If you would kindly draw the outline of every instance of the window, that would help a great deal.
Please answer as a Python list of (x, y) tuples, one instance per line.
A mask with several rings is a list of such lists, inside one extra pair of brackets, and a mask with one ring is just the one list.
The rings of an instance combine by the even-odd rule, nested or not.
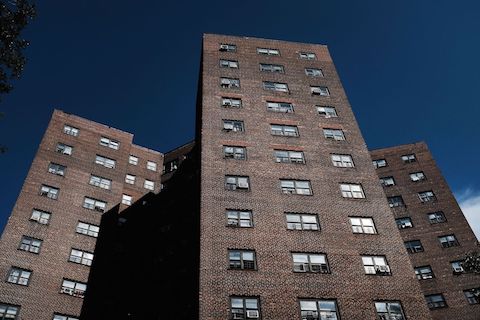
[(412, 241), (407, 241), (404, 243), (408, 253), (416, 253), (425, 251), (420, 241), (418, 240), (414, 240)]
[(401, 156), (402, 161), (405, 163), (409, 163), (416, 162), (416, 158), (415, 154), (407, 154), (409, 155), (405, 155)]
[(107, 203), (103, 201), (87, 197), (85, 197), (84, 200), (83, 207), (87, 209), (102, 212), (102, 213), (106, 211), (106, 209)]
[(373, 160), (372, 162), (375, 168), (377, 169), (382, 167), (386, 167), (387, 165), (387, 163), (385, 159), (380, 159), (376, 160)]
[(62, 143), (58, 143), (56, 147), (56, 152), (61, 153), (59, 154), (71, 155), (73, 151), (73, 147)]
[(421, 181), (426, 179), (426, 178), (423, 172), (414, 172), (416, 173), (412, 173), (408, 176), (410, 176), (411, 181), (416, 182)]
[(224, 77), (220, 78), (220, 86), (223, 88), (240, 88), (240, 80), (236, 78), (227, 78)]
[(149, 190), (153, 190), (155, 189), (154, 182), (155, 181), (147, 180), (147, 178), (144, 182), (144, 188)]
[(441, 211), (437, 211), (439, 212), (428, 213), (427, 215), (431, 225), (432, 224), (442, 223), (446, 222), (446, 218), (443, 212)]
[(350, 167), (354, 167), (354, 164), (351, 156), (350, 155), (340, 154), (331, 154), (331, 158), (332, 162), (335, 167), (346, 167), (344, 168)]
[(132, 204), (132, 198), (133, 200), (132, 196), (124, 194), (122, 196), (122, 204), (128, 205), (128, 206)]
[(436, 201), (437, 199), (434, 193), (430, 189), (430, 191), (419, 192), (418, 195), (420, 199), (421, 202), (426, 203), (424, 202), (429, 202)]
[(310, 87), (311, 91), (312, 96), (313, 95), (326, 96), (330, 96), (329, 90), (327, 87), (323, 86), (312, 86)]
[(151, 161), (147, 161), (147, 166), (146, 166), (148, 170), (155, 171), (157, 170), (157, 166), (156, 162)]
[(281, 179), (280, 181), (282, 193), (290, 194), (305, 195), (312, 195), (312, 190), (310, 185), (310, 181), (304, 180), (285, 180)]
[(243, 121), (235, 120), (223, 120), (223, 130), (229, 132), (231, 131), (236, 132), (243, 132), (244, 130), (244, 125)]
[(400, 229), (411, 228), (413, 227), (412, 221), (410, 217), (405, 217), (403, 218), (399, 218), (395, 220), (398, 228)]
[(7, 282), (20, 285), (27, 286), (32, 272), (28, 270), (15, 267), (11, 267), (11, 268), (8, 273), (8, 275)]
[(40, 196), (43, 196), (54, 200), (58, 199), (58, 197), (59, 189), (51, 186), (46, 185), (42, 185), (40, 191)]
[(60, 176), (64, 176), (65, 174), (66, 167), (62, 165), (54, 163), (49, 163), (48, 170), (49, 173), (55, 174)]
[(338, 116), (335, 108), (334, 107), (326, 106), (316, 106), (318, 114), (326, 118), (338, 117), (336, 116)]
[(53, 319), (54, 320), (80, 320), (76, 317), (67, 315), (57, 314), (55, 312)]
[(463, 267), (463, 261), (461, 260), (457, 261), (455, 261), (451, 262), (451, 266), (453, 271), (453, 274), (457, 274), (456, 275), (464, 273), (465, 271)]
[(279, 92), (283, 92), (287, 93), (289, 92), (288, 85), (285, 83), (281, 83), (266, 81), (264, 81), (263, 84), (263, 88), (266, 90), (270, 90)]
[(340, 184), (341, 193), (344, 198), (353, 198), (357, 199), (361, 198), (365, 198), (365, 195), (363, 191), (362, 186), (358, 184)]
[(69, 259), (70, 262), (73, 262), (78, 264), (82, 264), (87, 266), (91, 266), (93, 258), (94, 255), (92, 253), (80, 250), (74, 249), (72, 247)]
[(237, 46), (233, 44), (220, 44), (219, 51), (226, 52), (236, 52)]
[(261, 316), (259, 306), (259, 299), (255, 297), (230, 297), (230, 319), (261, 319)]
[(178, 169), (179, 163), (179, 158), (175, 159), (165, 163), (163, 173), (169, 173), (174, 171)]
[(116, 161), (112, 159), (103, 156), (97, 155), (96, 156), (95, 163), (98, 164), (99, 164), (107, 168), (115, 168), (116, 164)]
[(267, 100), (267, 110), (269, 111), (287, 113), (293, 113), (294, 111), (293, 104), (284, 102), (268, 102)]
[(223, 146), (224, 156), (224, 158), (229, 159), (246, 160), (246, 149), (245, 147), (237, 146)]
[(375, 302), (375, 306), (377, 314), (377, 319), (384, 320), (404, 320), (406, 319), (403, 312), (401, 305), (399, 301), (382, 301), (380, 302)]
[(241, 108), (242, 106), (242, 100), (238, 98), (234, 98), (222, 97), (222, 106), (224, 107)]
[(220, 59), (219, 64), (220, 62), (220, 67), (225, 68), (230, 68), (237, 69), (239, 68), (238, 61), (232, 60), (230, 60)]
[(256, 269), (255, 252), (250, 250), (229, 250), (228, 255), (229, 253), (229, 268), (232, 269), (237, 269), (254, 270)]
[(282, 125), (271, 124), (271, 134), (274, 135), (283, 136), (294, 137), (298, 137), (299, 135), (298, 127), (296, 126)]
[(431, 309), (436, 309), (440, 308), (447, 307), (446, 301), (445, 300), (442, 294), (435, 294), (431, 295), (427, 295), (425, 296), (427, 303), (428, 307)]
[(388, 265), (386, 261), (385, 256), (362, 256), (362, 261), (364, 268), (366, 274), (387, 275), (391, 275), (389, 266)]
[(83, 298), (87, 287), (86, 283), (79, 282), (71, 280), (63, 279), (61, 290), (61, 293), (67, 294), (76, 297)]
[(326, 139), (330, 139), (340, 141), (346, 140), (343, 132), (341, 129), (332, 129), (324, 128), (323, 131), (324, 132), (324, 136)]
[(138, 165), (138, 157), (131, 155), (129, 157), (129, 164), (136, 165)]
[(38, 254), (40, 251), (41, 246), (43, 241), (41, 240), (26, 236), (22, 236), (21, 242), (19, 248), (21, 250), (30, 252)]
[(435, 278), (432, 270), (430, 266), (424, 266), (422, 267), (416, 267), (415, 269), (415, 273), (418, 280), (423, 280)]
[(340, 319), (338, 310), (337, 305), (335, 300), (300, 300), (301, 318), (303, 320), (322, 320), (326, 319), (331, 320), (338, 320)]
[(313, 214), (307, 214), (293, 213), (287, 212), (286, 215), (287, 229), (290, 230), (315, 230), (315, 231), (320, 229), (318, 220), (317, 215)]
[(443, 248), (453, 247), (455, 246), (459, 246), (459, 244), (455, 236), (452, 234), (453, 235), (439, 236), (438, 239)]
[(270, 72), (275, 73), (284, 73), (284, 68), (282, 65), (272, 64), (268, 64), (260, 63), (260, 71)]
[(19, 315), (20, 306), (11, 305), (9, 304), (5, 304), (0, 302), (0, 319), (6, 319), (4, 320), (11, 319), (17, 319), (18, 313)]
[(313, 68), (305, 68), (305, 72), (307, 76), (319, 77), (323, 77), (323, 73), (321, 69)]
[(389, 176), (391, 177), (384, 177), (380, 178), (381, 185), (384, 187), (394, 186), (395, 185), (395, 181), (393, 177)]
[(299, 55), (300, 59), (311, 60), (315, 60), (316, 58), (316, 57), (315, 53), (307, 52), (300, 52)]
[(79, 129), (65, 124), (63, 132), (68, 135), (74, 136), (78, 136), (79, 132)]
[(227, 219), (227, 226), (232, 227), (253, 227), (252, 214), (252, 212), (248, 210), (235, 210), (227, 209), (226, 213)]
[(325, 253), (324, 254), (318, 254), (296, 253), (292, 253), (293, 263), (293, 271), (296, 272), (322, 273), (330, 273)]
[(119, 142), (105, 137), (101, 137), (100, 141), (100, 145), (108, 147), (112, 149), (117, 150), (119, 149)]
[(91, 175), (89, 183), (90, 184), (97, 187), (108, 190), (112, 189), (111, 188), (112, 180), (108, 179), (93, 175)]
[(125, 183), (133, 185), (134, 184), (135, 184), (136, 175), (135, 177), (135, 175), (127, 174), (126, 173), (125, 179)]
[(274, 153), (275, 161), (279, 163), (294, 163), (303, 164), (305, 163), (304, 154), (302, 151), (298, 151), (278, 150), (274, 150)]
[(387, 197), (388, 202), (390, 207), (392, 208), (397, 207), (404, 207), (405, 205), (405, 204), (402, 197), (400, 196), (390, 196), (392, 197)]
[(349, 217), (352, 228), (352, 232), (355, 233), (376, 234), (377, 232), (372, 218), (356, 217)]
[(30, 220), (38, 222), (38, 223), (46, 225), (49, 224), (50, 219), (51, 217), (51, 213), (49, 212), (44, 211), (36, 209), (33, 209), (32, 214), (30, 218)]
[(464, 294), (469, 304), (479, 304), (480, 302), (480, 286), (479, 288), (475, 288), (467, 290), (464, 290)]
[(245, 176), (234, 176), (228, 175), (226, 176), (225, 177), (225, 189), (234, 191), (235, 190), (241, 190), (248, 191), (249, 189), (249, 178)]
[(276, 56), (280, 55), (280, 54), (279, 50), (275, 49), (263, 48), (257, 48), (257, 53), (263, 55), (272, 55)]
[(82, 234), (93, 237), (98, 237), (99, 230), (99, 226), (79, 221), (76, 228), (76, 232), (80, 234)]

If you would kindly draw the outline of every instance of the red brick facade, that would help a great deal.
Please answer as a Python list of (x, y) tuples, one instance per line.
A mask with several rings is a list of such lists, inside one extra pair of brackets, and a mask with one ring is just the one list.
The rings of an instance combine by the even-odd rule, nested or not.
[[(32, 271), (27, 286), (11, 283), (4, 281), (0, 282), (0, 304), (7, 304), (19, 306), (18, 319), (33, 320), (52, 320), (55, 314), (65, 314), (75, 317), (79, 316), (83, 299), (60, 292), (63, 279), (87, 282), (90, 267), (68, 261), (72, 248), (89, 252), (94, 252), (96, 238), (76, 232), (78, 221), (94, 225), (99, 225), (102, 213), (84, 208), (84, 197), (107, 201), (106, 211), (120, 203), (123, 194), (131, 195), (134, 201), (149, 191), (143, 187), (145, 179), (154, 181), (156, 193), (160, 188), (160, 177), (163, 164), (163, 157), (160, 153), (132, 144), (133, 135), (119, 130), (55, 110), (2, 236), (0, 243), (0, 275), (8, 280), (11, 268), (15, 267)], [(22, 236), (43, 240), (38, 253), (19, 250)], [(39, 195), (42, 184), (59, 188), (57, 200)], [(41, 224), (31, 218), (34, 208), (51, 214), (48, 224)], [(112, 181), (110, 190), (90, 184), (91, 174)], [(97, 154), (115, 160), (115, 168), (107, 168), (95, 162)], [(59, 164), (66, 167), (63, 176), (48, 172), (49, 163)], [(120, 144), (117, 150), (99, 144), (102, 137), (108, 138)], [(56, 151), (58, 142), (73, 148), (70, 156)], [(78, 135), (74, 136), (64, 133), (64, 125), (78, 129)], [(134, 184), (125, 184), (125, 177), (127, 173), (137, 176)], [(157, 162), (156, 171), (146, 169), (147, 161)], [(138, 165), (129, 164), (129, 155), (138, 156)]]
[[(446, 306), (430, 310), (433, 318), (440, 320), (455, 319), (470, 320), (479, 319), (480, 309), (480, 304), (469, 304), (463, 290), (480, 288), (480, 279), (477, 275), (458, 272), (454, 272), (451, 262), (462, 260), (468, 252), (478, 250), (476, 238), (464, 216), (449, 187), (436, 164), (426, 144), (420, 142), (395, 147), (372, 150), (371, 155), (373, 160), (386, 160), (386, 166), (376, 169), (380, 178), (393, 177), (395, 185), (384, 187), (386, 197), (402, 196), (405, 206), (392, 207), (391, 212), (396, 219), (405, 218), (411, 218), (411, 224), (399, 226), (401, 235), (404, 241), (419, 240), (423, 247), (423, 251), (409, 254), (414, 267), (430, 267), (434, 275), (424, 275), (419, 281), (425, 296), (443, 294)], [(430, 201), (422, 202), (418, 194), (426, 191), (433, 191), (434, 197)], [(442, 246), (439, 237), (453, 235), (456, 240)], [(429, 214), (443, 212), (444, 218), (429, 219)], [(424, 178), (420, 179), (413, 177), (413, 181), (409, 174), (423, 173)], [(414, 155), (415, 160), (402, 161), (402, 156)]]
[[(407, 253), (402, 249), (403, 243), (371, 163), (370, 156), (326, 46), (241, 37), (205, 35), (203, 41), (198, 132), (201, 146), (200, 307), (200, 319), (216, 320), (233, 318), (230, 297), (252, 297), (259, 300), (259, 316), (263, 319), (301, 319), (300, 300), (336, 300), (339, 318), (364, 320), (376, 318), (375, 301), (400, 301), (406, 319), (431, 319)], [(292, 258), (294, 252), (326, 254), (330, 271), (328, 274), (294, 272)], [(287, 230), (285, 212), (310, 213), (318, 216), (321, 231)], [(228, 249), (255, 250), (257, 270), (234, 270), (229, 268)], [(391, 270), (391, 276), (366, 275), (360, 255), (385, 255)], [(229, 227), (226, 215), (226, 209), (252, 210), (253, 228)], [(286, 194), (281, 191), (280, 179), (309, 180), (313, 195)], [(349, 219), (353, 215), (373, 218), (378, 234), (353, 234)], [(303, 150), (306, 164), (290, 163), (276, 163), (274, 149)], [(366, 196), (364, 199), (344, 199), (340, 190), (340, 183), (360, 184)], [(249, 189), (225, 190), (225, 175), (249, 176)], [(299, 137), (276, 136), (271, 134), (271, 124), (298, 125)], [(223, 147), (227, 145), (246, 146), (246, 161), (224, 157)], [(333, 167), (331, 153), (352, 155), (355, 168)], [(294, 112), (275, 112), (267, 110), (266, 101), (293, 103)], [(324, 138), (323, 128), (342, 129), (346, 138), (343, 142)], [(263, 80), (288, 84), (288, 93), (263, 89)], [(243, 120), (244, 131), (224, 130), (223, 120)], [(317, 111), (315, 105), (335, 107), (338, 117), (323, 117)], [(259, 63), (283, 65), (284, 73), (260, 71)], [(221, 88), (221, 77), (240, 79), (240, 88)], [(328, 86), (329, 96), (312, 96), (310, 86)], [(241, 98), (241, 108), (222, 106), (222, 98)], [(322, 69), (323, 77), (306, 76), (305, 67)], [(224, 68), (219, 65), (221, 59), (238, 61), (238, 68)], [(279, 56), (258, 54), (257, 48), (278, 49)], [(313, 60), (300, 59), (300, 52), (316, 53)], [(221, 44), (236, 45), (236, 51), (221, 50)], [(255, 318), (255, 312), (249, 315)]]

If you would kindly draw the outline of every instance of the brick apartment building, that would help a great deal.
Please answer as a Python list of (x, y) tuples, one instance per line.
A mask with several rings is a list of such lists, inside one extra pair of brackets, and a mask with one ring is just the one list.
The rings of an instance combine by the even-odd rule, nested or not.
[(473, 274), (466, 274), (463, 269), (461, 263), (467, 252), (478, 250), (476, 239), (453, 195), (435, 162), (426, 144), (421, 142), (370, 151), (372, 158), (394, 216), (420, 283), (432, 315), (433, 319), (455, 319), (470, 320), (479, 319), (480, 309), (480, 276)]
[(206, 34), (203, 39), (197, 131), (197, 140), (201, 149), (200, 228), (200, 319), (372, 319), (376, 318), (401, 319), (431, 319), (410, 261), (380, 185), (368, 151), (326, 46), (261, 39)]
[(53, 319), (57, 320), (74, 319), (79, 316), (99, 229), (102, 214), (121, 202), (120, 211), (149, 191), (160, 191), (160, 180), (163, 157), (160, 153), (132, 144), (133, 135), (110, 127), (55, 110), (2, 236), (0, 243), (0, 273), (5, 280), (0, 283), (0, 319), (24, 319)]
[[(145, 319), (286, 319), (359, 319), (418, 320), (431, 319), (468, 319), (480, 306), (468, 305), (475, 299), (462, 291), (479, 287), (477, 279), (468, 274), (453, 275), (451, 262), (461, 259), (463, 253), (474, 248), (475, 238), (424, 145), (372, 151), (374, 159), (385, 158), (390, 166), (376, 170), (326, 46), (253, 38), (206, 34), (203, 38), (195, 140), (163, 155), (131, 144), (133, 135), (59, 111), (55, 111), (0, 242), (0, 271), (8, 280), (0, 284), (0, 319), (10, 312), (11, 318), (44, 320)], [(392, 199), (387, 200), (377, 173), (383, 178), (393, 176), (398, 185), (385, 189), (388, 196), (403, 195), (414, 228), (408, 228), (405, 214), (391, 213)], [(440, 205), (448, 222), (436, 225), (416, 218), (431, 212), (419, 210)], [(433, 191), (437, 199), (436, 204), (415, 204), (416, 192)], [(426, 252), (410, 254), (404, 249), (404, 241), (421, 240)], [(407, 165), (423, 167), (411, 171), (397, 158), (413, 153), (418, 161)], [(442, 304), (429, 295), (443, 294), (449, 308), (429, 311), (428, 306)], [(409, 175), (423, 170), (427, 180), (412, 184)], [(432, 266), (435, 278), (429, 280), (426, 265)], [(439, 237), (445, 237), (448, 248), (442, 249)], [(86, 297), (82, 299), (88, 281)]]

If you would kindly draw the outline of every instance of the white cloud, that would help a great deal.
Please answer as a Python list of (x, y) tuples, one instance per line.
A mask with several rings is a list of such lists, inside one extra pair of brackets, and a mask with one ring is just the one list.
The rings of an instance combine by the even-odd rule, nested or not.
[(463, 212), (474, 232), (477, 238), (480, 239), (480, 191), (473, 190), (469, 188), (457, 194), (457, 199)]

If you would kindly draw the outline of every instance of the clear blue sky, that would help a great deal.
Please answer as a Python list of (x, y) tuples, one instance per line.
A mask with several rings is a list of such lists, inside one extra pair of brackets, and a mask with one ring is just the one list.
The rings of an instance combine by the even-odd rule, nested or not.
[(0, 231), (6, 222), (15, 201), (53, 109), (57, 108), (134, 133), (136, 143), (164, 152), (194, 138), (194, 109), (201, 45), (202, 33), (218, 33), (327, 44), (333, 57), (369, 148), (375, 148), (423, 140), (428, 143), (453, 190), (458, 194), (478, 195), (480, 191), (479, 103), (480, 83), (480, 1), (413, 0), (395, 1), (375, 0), (257, 1), (147, 1), (101, 0), (96, 1), (37, 1), (38, 16), (23, 34), (32, 42), (26, 53), (29, 60), (21, 80), (16, 82), (14, 91), (2, 100), (0, 108), (7, 115), (0, 123), (0, 142), (9, 145), (9, 152), (0, 156), (2, 182), (0, 186)]

